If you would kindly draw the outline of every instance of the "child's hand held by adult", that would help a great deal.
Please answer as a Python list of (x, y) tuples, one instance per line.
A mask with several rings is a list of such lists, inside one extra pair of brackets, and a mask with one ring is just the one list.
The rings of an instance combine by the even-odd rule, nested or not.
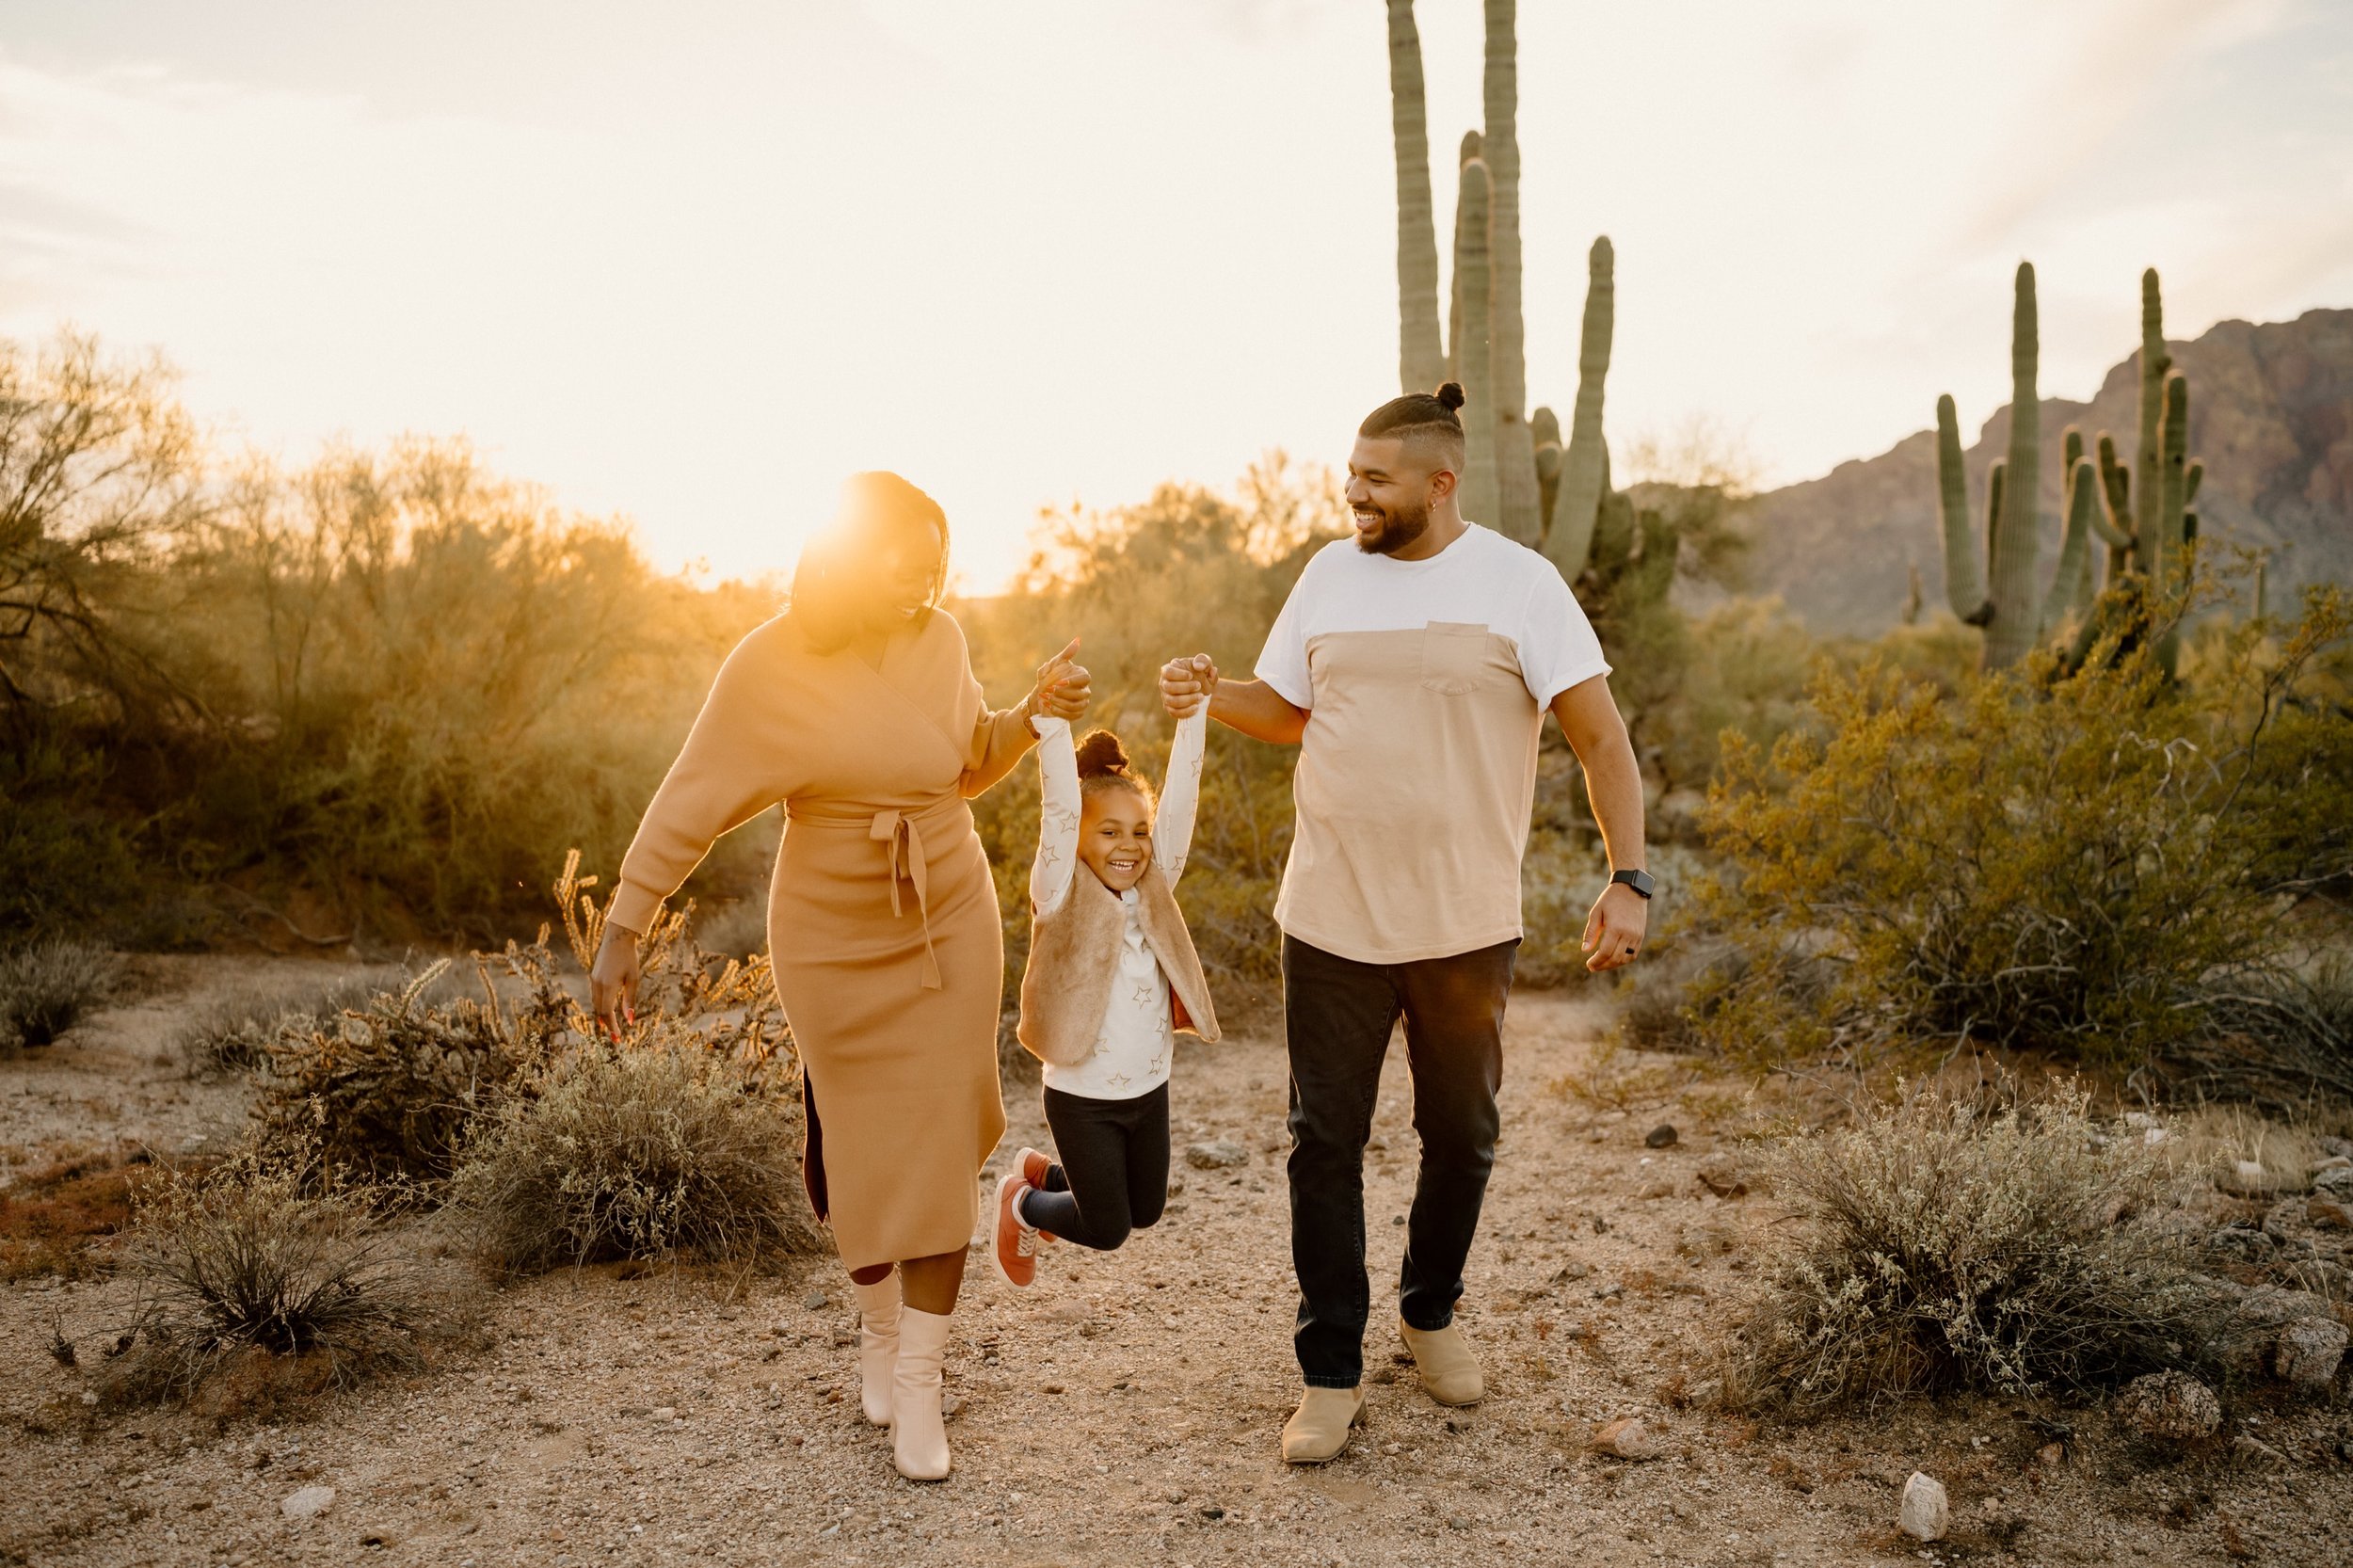
[(1032, 717), (1053, 716), (1074, 721), (1084, 714), (1091, 700), (1091, 673), (1074, 661), (1080, 642), (1075, 637), (1065, 648), (1038, 667), (1036, 683), (1025, 705)]
[(1165, 708), (1172, 715), (1181, 719), (1190, 716), (1213, 696), (1219, 677), (1214, 662), (1206, 652), (1172, 660), (1162, 666), (1160, 683)]

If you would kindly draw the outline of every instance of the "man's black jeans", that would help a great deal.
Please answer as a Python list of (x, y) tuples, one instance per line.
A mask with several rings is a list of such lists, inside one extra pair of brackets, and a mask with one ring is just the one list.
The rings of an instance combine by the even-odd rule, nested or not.
[(1352, 1389), (1362, 1382), (1362, 1342), (1369, 1312), (1362, 1168), (1389, 1035), (1402, 1015), (1421, 1157), (1400, 1282), (1400, 1314), (1416, 1329), (1433, 1330), (1450, 1323), (1492, 1166), (1499, 1124), (1497, 1097), (1501, 1077), (1500, 1032), (1518, 940), (1442, 958), (1388, 966), (1350, 961), (1285, 936), (1282, 952), (1290, 1075), (1289, 1125), (1295, 1143), (1289, 1160), (1294, 1264), (1302, 1292), (1294, 1345), (1307, 1385)]

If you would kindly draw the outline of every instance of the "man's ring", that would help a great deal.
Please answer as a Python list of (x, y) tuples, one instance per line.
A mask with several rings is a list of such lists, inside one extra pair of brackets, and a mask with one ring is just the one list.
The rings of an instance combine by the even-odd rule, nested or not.
[(1635, 954), (1637, 949), (1633, 946), (1629, 946), (1625, 949), (1626, 954), (1630, 956)]

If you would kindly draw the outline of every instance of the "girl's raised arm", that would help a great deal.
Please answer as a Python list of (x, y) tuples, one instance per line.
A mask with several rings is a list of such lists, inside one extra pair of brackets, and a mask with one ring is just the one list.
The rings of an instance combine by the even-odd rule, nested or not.
[(1187, 858), (1198, 804), (1200, 777), (1204, 760), (1208, 709), (1206, 702), (1178, 723), (1153, 830), (1155, 858), (1171, 888), (1178, 881)]
[(1080, 821), (1080, 794), (1075, 754), (1068, 720), (1048, 714), (1031, 721), (1040, 742), (1037, 750), (1041, 785), (1039, 841), (1029, 885), (1033, 910), (1040, 915), (1050, 914), (1066, 897), (1077, 862), (1076, 849)]

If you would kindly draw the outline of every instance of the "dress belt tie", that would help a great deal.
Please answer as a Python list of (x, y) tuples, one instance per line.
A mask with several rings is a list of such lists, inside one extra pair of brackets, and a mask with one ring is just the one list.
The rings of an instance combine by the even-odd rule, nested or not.
[[(928, 917), (928, 864), (920, 832), (914, 819), (894, 808), (874, 812), (869, 829), (871, 839), (885, 843), (889, 864), (890, 903), (894, 919), (903, 915), (900, 884), (903, 873), (912, 884), (925, 947), (922, 987), (941, 990), (943, 984), (936, 957)], [(902, 872), (902, 844), (905, 853), (905, 870)]]

